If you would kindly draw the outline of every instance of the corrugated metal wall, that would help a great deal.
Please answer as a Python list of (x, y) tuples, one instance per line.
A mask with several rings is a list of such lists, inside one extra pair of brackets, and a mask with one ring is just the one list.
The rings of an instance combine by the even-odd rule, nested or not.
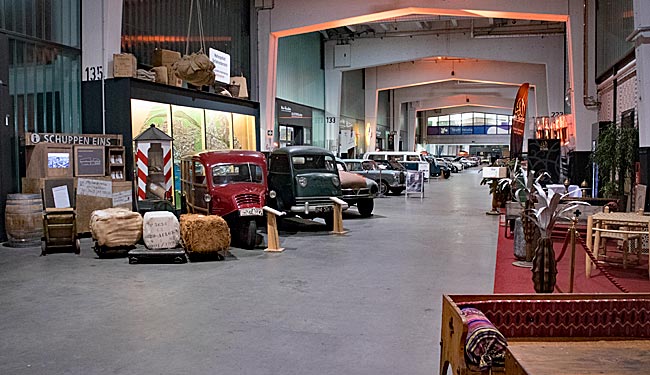
[[(191, 0), (124, 0), (122, 31), (122, 51), (132, 53), (138, 58), (138, 62), (150, 65), (154, 48), (162, 48), (177, 51), (185, 54), (190, 13)], [(200, 4), (206, 49), (211, 47), (229, 54), (231, 58), (231, 75), (243, 75), (250, 78), (250, 0), (201, 0)], [(197, 1), (194, 1), (189, 53), (200, 50), (197, 8)]]
[(277, 72), (276, 76), (277, 84), (276, 96), (285, 100), (315, 108), (324, 110), (324, 72), (322, 64), (321, 36), (318, 32), (280, 38), (278, 44)]
[(364, 78), (363, 70), (354, 70), (352, 71), (344, 71), (342, 76), (341, 97), (341, 115), (363, 121), (365, 120), (365, 101)]
[(626, 41), (626, 37), (630, 35), (634, 29), (633, 0), (597, 0), (596, 21), (597, 28), (596, 33), (596, 70), (597, 76), (600, 76), (631, 52), (633, 51), (634, 44)]

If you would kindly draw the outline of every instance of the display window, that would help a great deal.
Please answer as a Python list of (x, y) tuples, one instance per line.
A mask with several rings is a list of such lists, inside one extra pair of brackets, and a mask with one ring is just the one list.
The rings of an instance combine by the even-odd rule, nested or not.
[(232, 114), (228, 112), (205, 110), (205, 119), (206, 149), (233, 149), (232, 124)]
[(233, 149), (256, 150), (256, 143), (255, 120), (254, 116), (233, 113)]
[(170, 127), (171, 121), (171, 108), (169, 104), (141, 100), (135, 99), (131, 99), (132, 135), (134, 138), (149, 128), (151, 124), (171, 137), (171, 131)]
[(172, 135), (174, 139), (173, 143), (174, 155), (174, 160), (179, 160), (183, 156), (191, 154), (205, 149), (205, 120), (204, 109), (172, 105)]

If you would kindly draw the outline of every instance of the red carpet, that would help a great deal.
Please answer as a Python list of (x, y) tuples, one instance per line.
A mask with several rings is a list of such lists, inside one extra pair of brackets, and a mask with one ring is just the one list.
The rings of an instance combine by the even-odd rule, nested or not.
[[(518, 267), (511, 264), (516, 260), (514, 256), (512, 235), (509, 239), (504, 237), (504, 227), (499, 225), (499, 235), (497, 247), (496, 267), (494, 287), (494, 293), (535, 293), (533, 286), (531, 269)], [(620, 292), (596, 267), (592, 272), (592, 278), (585, 278), (585, 259), (586, 255), (581, 245), (577, 242), (576, 247), (574, 286), (574, 293), (615, 293)], [(642, 257), (640, 265), (632, 265), (625, 269), (618, 265), (605, 265), (605, 269), (615, 278), (618, 283), (631, 292), (650, 292), (650, 282), (648, 272), (648, 262), (647, 257)], [(570, 281), (570, 265), (571, 251), (570, 246), (558, 264), (557, 284), (555, 293), (559, 293), (558, 289), (568, 294)], [(554, 246), (556, 257), (560, 255), (564, 239), (554, 239)]]

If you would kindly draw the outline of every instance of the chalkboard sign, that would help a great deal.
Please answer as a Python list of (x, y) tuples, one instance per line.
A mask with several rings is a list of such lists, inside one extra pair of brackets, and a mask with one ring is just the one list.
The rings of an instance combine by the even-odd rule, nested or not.
[(75, 146), (74, 150), (75, 156), (75, 176), (105, 176), (105, 154), (104, 147), (100, 146)]

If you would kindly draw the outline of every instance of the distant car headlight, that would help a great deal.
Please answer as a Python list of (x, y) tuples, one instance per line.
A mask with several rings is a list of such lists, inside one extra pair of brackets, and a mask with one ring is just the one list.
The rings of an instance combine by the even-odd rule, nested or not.
[(269, 193), (269, 197), (273, 199), (276, 198), (277, 194), (274, 190), (271, 190)]
[(334, 186), (338, 186), (340, 185), (340, 181), (338, 177), (334, 176), (332, 178), (332, 184), (333, 182)]
[(206, 203), (209, 203), (210, 202), (212, 198), (211, 199), (211, 195), (206, 193), (207, 194), (204, 194), (203, 198)]
[(303, 177), (298, 177), (297, 182), (298, 180), (299, 185), (303, 188), (305, 188), (307, 185), (307, 178)]

